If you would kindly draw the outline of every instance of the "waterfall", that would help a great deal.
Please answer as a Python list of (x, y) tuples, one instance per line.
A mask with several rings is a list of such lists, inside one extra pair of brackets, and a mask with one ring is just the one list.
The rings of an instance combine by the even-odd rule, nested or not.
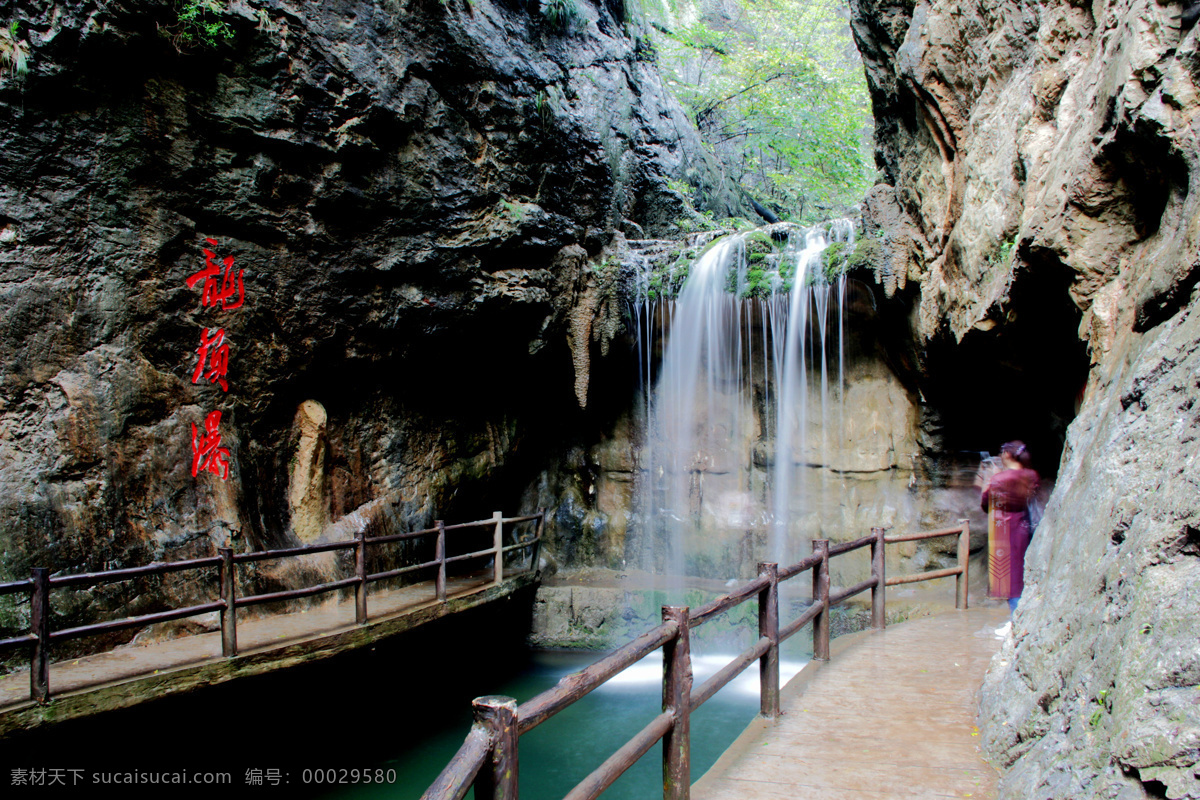
[[(845, 274), (839, 274), (831, 284), (821, 265), (821, 256), (831, 242), (850, 242), (854, 234), (850, 220), (837, 220), (825, 226), (805, 231), (803, 246), (795, 251), (795, 277), (788, 301), (788, 310), (777, 371), (778, 401), (775, 407), (776, 426), (773, 449), (770, 560), (786, 565), (808, 554), (799, 551), (807, 541), (791, 524), (807, 509), (794, 507), (793, 501), (808, 494), (808, 471), (795, 466), (829, 465), (830, 435), (840, 435), (844, 424), (841, 413), (844, 390), (844, 322)], [(832, 338), (836, 341), (838, 376), (835, 396), (831, 396), (829, 381), (829, 356)], [(831, 336), (829, 313), (831, 296), (836, 296), (836, 336)], [(810, 393), (816, 389), (816, 418), (810, 417)], [(829, 409), (837, 405), (837, 429), (833, 427)], [(815, 387), (810, 385), (810, 371), (819, 382)]]
[[(842, 388), (844, 381), (844, 274), (828, 280), (820, 257), (831, 242), (850, 242), (854, 226), (846, 219), (801, 232), (780, 224), (756, 233), (734, 234), (712, 243), (691, 264), (656, 270), (650, 257), (638, 262), (638, 299), (631, 311), (638, 341), (643, 436), (635, 496), (635, 528), (626, 549), (628, 566), (662, 576), (667, 589), (681, 589), (709, 581), (750, 577), (761, 560), (789, 563), (805, 554), (805, 494), (831, 490), (828, 477), (811, 486), (806, 465), (828, 465), (830, 448), (840, 437)], [(767, 235), (786, 240), (783, 247), (763, 248)]]

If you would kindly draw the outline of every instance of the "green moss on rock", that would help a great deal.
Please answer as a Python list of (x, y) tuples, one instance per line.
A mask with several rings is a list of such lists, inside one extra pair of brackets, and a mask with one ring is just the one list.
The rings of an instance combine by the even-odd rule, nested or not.
[(768, 234), (761, 230), (756, 230), (745, 236), (745, 244), (748, 256), (752, 257), (756, 255), (761, 257), (776, 251), (777, 245)]
[(862, 270), (874, 270), (876, 265), (882, 263), (884, 256), (884, 251), (880, 240), (864, 238), (857, 241), (855, 247), (846, 260), (846, 272)]
[(821, 254), (822, 271), (826, 281), (831, 282), (846, 271), (847, 258), (846, 257), (847, 245), (842, 242), (832, 242)]

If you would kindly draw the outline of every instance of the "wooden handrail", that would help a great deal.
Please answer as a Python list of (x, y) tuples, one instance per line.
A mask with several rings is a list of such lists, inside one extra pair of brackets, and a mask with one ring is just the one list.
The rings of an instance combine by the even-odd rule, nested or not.
[(437, 527), (429, 529), (424, 529), (418, 531), (365, 538), (366, 543), (371, 544), (385, 543), (416, 538), (423, 536), (429, 535), (439, 532)]
[[(967, 558), (969, 554), (969, 528), (965, 519), (955, 528), (889, 537), (882, 528), (873, 528), (871, 535), (835, 545), (824, 539), (812, 540), (813, 554), (787, 567), (760, 563), (758, 577), (695, 609), (663, 607), (663, 623), (582, 670), (563, 677), (555, 686), (517, 707), (517, 735), (524, 734), (662, 646), (664, 650), (663, 711), (566, 795), (567, 800), (594, 800), (659, 741), (663, 740), (663, 800), (688, 800), (690, 793), (690, 714), (756, 661), (760, 664), (760, 714), (769, 719), (779, 714), (779, 644), (813, 622), (813, 660), (829, 660), (830, 608), (866, 590), (872, 590), (872, 628), (884, 629), (885, 586), (956, 575), (959, 581), (955, 607), (967, 608)], [(751, 647), (733, 659), (698, 688), (691, 688), (690, 631), (757, 595), (759, 603), (759, 638)], [(959, 535), (958, 567), (889, 579), (885, 573), (884, 545), (950, 535)], [(478, 796), (516, 798), (489, 784), (475, 765), (480, 734), (475, 726), (461, 749), (421, 800), (460, 800), (473, 779)], [(797, 619), (780, 627), (777, 587), (780, 583), (812, 570), (813, 602)], [(831, 590), (829, 564), (831, 558), (870, 546), (872, 577), (836, 592)], [(540, 543), (541, 520), (538, 535), (531, 544)]]
[(24, 580), (5, 583), (0, 583), (0, 595), (15, 593), (22, 591), (28, 591), (32, 586), (32, 581), (28, 579)]
[(53, 642), (106, 632), (136, 627), (193, 616), (224, 608), (225, 603), (218, 601), (178, 609), (72, 628), (52, 631), (48, 639)]
[(838, 544), (831, 544), (829, 548), (829, 553), (831, 557), (845, 553), (868, 546), (874, 543), (876, 536), (873, 534), (862, 538)]
[[(530, 570), (538, 570), (537, 552), (544, 530), (545, 509), (539, 509), (537, 514), (505, 518), (499, 511), (487, 520), (445, 526), (440, 520), (433, 529), (368, 538), (361, 529), (354, 539), (266, 551), (236, 554), (228, 547), (219, 548), (219, 555), (173, 562), (157, 562), (139, 567), (50, 577), (48, 568), (34, 568), (31, 579), (0, 584), (0, 595), (25, 591), (30, 593), (31, 625), (29, 634), (0, 639), (0, 650), (12, 647), (31, 647), (31, 697), (42, 704), (49, 701), (49, 644), (53, 642), (173, 620), (219, 611), (221, 619), (222, 654), (228, 658), (237, 655), (236, 610), (254, 605), (301, 598), (354, 587), (357, 624), (367, 623), (367, 586), (371, 583), (421, 569), (437, 568), (435, 600), (446, 603), (446, 565), (457, 561), (489, 557), (493, 559), (492, 580), (497, 583), (503, 580), (505, 554), (520, 550), (532, 550)], [(50, 592), (55, 589), (96, 585), (102, 583), (214, 567), (220, 567), (218, 600), (152, 613), (55, 630), (51, 626)], [(294, 557), (341, 550), (355, 550), (354, 576), (307, 587), (255, 595), (237, 595), (237, 565), (278, 558)], [(368, 575), (366, 568), (366, 546), (404, 540), (437, 533), (435, 560)], [(489, 526), (494, 530), (491, 547), (464, 555), (446, 556), (445, 531)], [(538, 523), (532, 538), (518, 539), (514, 545), (503, 545), (504, 527), (534, 521)]]
[(239, 563), (247, 563), (280, 558), (309, 555), (318, 553), (348, 549), (356, 546), (358, 540), (347, 540), (275, 550), (242, 553), (234, 555), (234, 560)]
[(942, 537), (945, 536), (958, 534), (969, 527), (967, 520), (962, 520), (959, 525), (942, 529), (932, 531), (886, 536), (885, 540), (888, 544)]
[(454, 563), (460, 561), (475, 559), (492, 556), (495, 554), (496, 550), (492, 547), (487, 549), (464, 554), (460, 554), (452, 557), (445, 557), (444, 560), (447, 563)]
[(766, 637), (761, 637), (756, 643), (712, 676), (699, 689), (694, 689), (691, 695), (690, 704), (693, 711), (699, 707), (740, 674), (749, 666), (767, 654), (772, 645), (772, 641)]
[(814, 554), (788, 567), (780, 567), (778, 571), (778, 576), (780, 581), (786, 580), (812, 568), (821, 562), (821, 558), (818, 554)]
[(239, 596), (234, 603), (234, 608), (240, 608), (272, 602), (308, 597), (358, 584), (360, 579), (354, 577), (308, 587), (263, 594), (246, 596)]
[(422, 798), (444, 798), (448, 800), (461, 800), (467, 793), (492, 749), (491, 737), (482, 725), (475, 725), (456, 754), (435, 781), (424, 794)]
[(583, 697), (613, 677), (675, 638), (678, 632), (674, 623), (667, 622), (643, 634), (608, 656), (582, 670), (563, 677), (554, 687), (536, 696), (518, 708), (519, 732), (524, 734)]
[(0, 648), (3, 648), (7, 646), (14, 646), (35, 643), (37, 640), (37, 636), (33, 634), (25, 634), (20, 636), (8, 638), (0, 640)]
[(611, 756), (565, 796), (564, 800), (594, 800), (657, 743), (671, 729), (673, 718), (671, 713), (664, 711), (653, 719), (650, 723)]
[(690, 613), (688, 622), (690, 627), (694, 628), (706, 621), (748, 600), (767, 586), (769, 581), (766, 577), (761, 576), (725, 595), (719, 597)]
[(791, 623), (780, 630), (779, 637), (781, 642), (785, 641), (800, 630), (811, 621), (823, 610), (820, 604), (814, 602), (801, 616)]
[(96, 585), (102, 583), (130, 579), (143, 576), (167, 574), (173, 572), (219, 565), (220, 557), (207, 557), (176, 562), (157, 562), (146, 566), (91, 573), (50, 577), (49, 581), (52, 588), (63, 588), (82, 585)]
[(886, 586), (900, 585), (959, 575), (963, 572), (961, 567), (955, 567), (939, 570), (926, 572), (908, 576), (895, 577), (887, 579)]
[(872, 578), (831, 595), (829, 599), (830, 605), (835, 605), (868, 589), (875, 588), (878, 584), (877, 579)]
[(970, 534), (969, 521), (961, 518), (957, 525), (932, 531), (882, 537), (883, 541), (888, 544), (950, 536), (957, 536), (957, 565), (952, 568), (887, 579), (885, 585), (899, 585), (952, 576), (956, 576), (956, 609), (965, 610), (969, 605), (969, 568)]
[(378, 573), (373, 573), (366, 576), (366, 582), (372, 582), (392, 578), (415, 571), (441, 565), (445, 563), (445, 559), (439, 559), (435, 558), (434, 560)]

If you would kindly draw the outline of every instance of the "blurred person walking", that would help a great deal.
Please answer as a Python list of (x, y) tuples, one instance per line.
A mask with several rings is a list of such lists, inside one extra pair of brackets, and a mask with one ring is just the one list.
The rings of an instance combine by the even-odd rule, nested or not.
[[(986, 480), (982, 490), (981, 508), (988, 513), (988, 542), (989, 596), (1007, 599), (1011, 614), (1016, 608), (1023, 591), (1024, 559), (1033, 531), (1029, 506), (1035, 500), (1039, 487), (1039, 475), (1030, 467), (1031, 459), (1025, 444), (1020, 441), (1010, 441), (1001, 446), (1000, 468)], [(996, 633), (1008, 633), (1005, 628)]]

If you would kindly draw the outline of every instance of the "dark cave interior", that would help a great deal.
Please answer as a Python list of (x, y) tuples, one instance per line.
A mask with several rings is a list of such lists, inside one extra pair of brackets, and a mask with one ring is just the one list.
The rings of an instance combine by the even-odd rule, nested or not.
[(971, 451), (998, 454), (1002, 443), (1016, 439), (1026, 443), (1035, 468), (1042, 476), (1056, 476), (1068, 426), (1076, 415), (1089, 370), (1088, 350), (1077, 334), (1081, 314), (1069, 295), (1071, 273), (1055, 259), (1032, 259), (1015, 276), (1008, 302), (998, 310), (1002, 318), (990, 330), (971, 329), (957, 345), (948, 334), (931, 343), (924, 354), (925, 371), (920, 388), (933, 412), (933, 426), (945, 451)]

